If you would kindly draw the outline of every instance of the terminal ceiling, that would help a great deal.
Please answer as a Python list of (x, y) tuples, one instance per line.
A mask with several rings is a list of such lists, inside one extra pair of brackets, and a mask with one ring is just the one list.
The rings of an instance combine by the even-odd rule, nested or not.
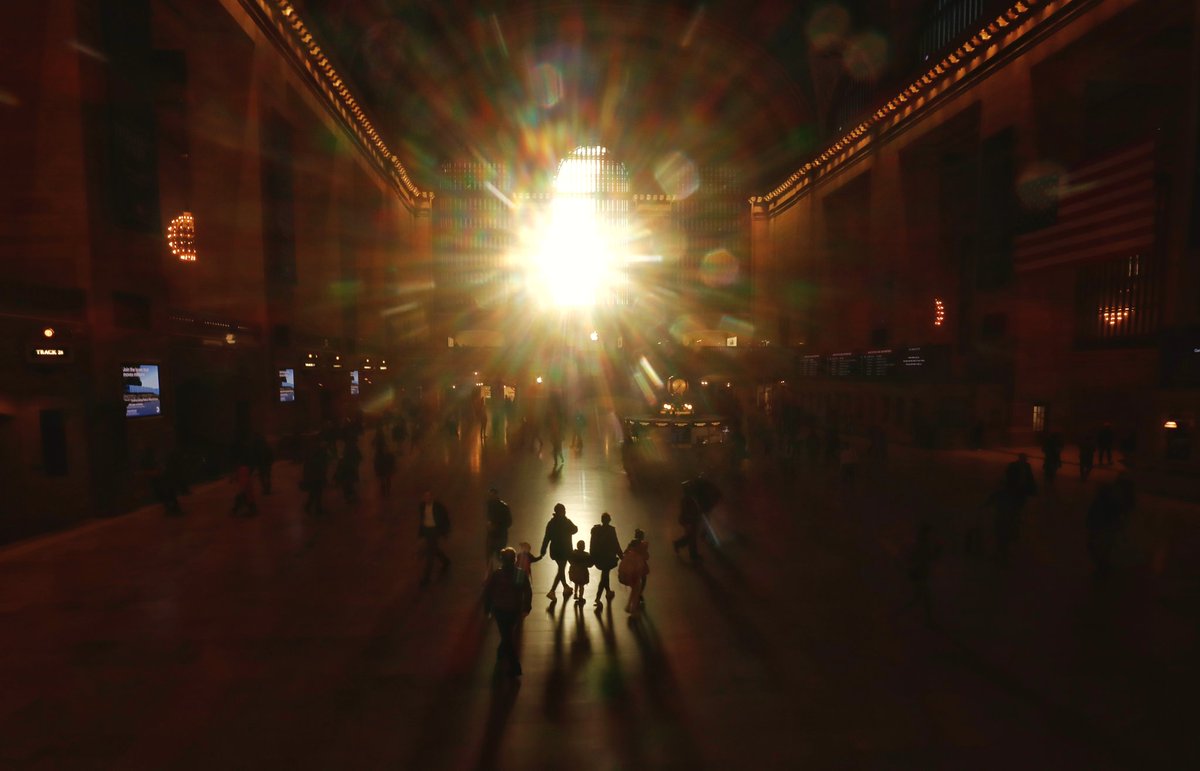
[[(789, 1), (700, 3), (677, 0), (566, 3), (523, 0), (408, 2), (401, 0), (306, 0), (296, 3), (406, 165), (426, 187), (443, 161), (483, 158), (518, 164), (518, 173), (546, 169), (577, 145), (605, 145), (626, 163), (642, 191), (653, 185), (652, 166), (663, 155), (680, 151), (698, 163), (735, 163), (753, 186), (770, 185), (794, 169), (826, 134), (819, 106), (833, 76), (809, 51), (806, 30), (819, 3)], [(871, 25), (872, 8), (887, 4), (853, 0), (841, 4), (856, 27)]]

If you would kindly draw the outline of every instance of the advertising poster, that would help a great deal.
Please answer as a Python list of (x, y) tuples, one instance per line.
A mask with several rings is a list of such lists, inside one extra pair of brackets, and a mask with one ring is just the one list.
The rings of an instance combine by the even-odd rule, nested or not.
[(126, 364), (121, 366), (123, 371), (123, 396), (127, 418), (157, 416), (161, 414), (159, 368), (157, 364)]

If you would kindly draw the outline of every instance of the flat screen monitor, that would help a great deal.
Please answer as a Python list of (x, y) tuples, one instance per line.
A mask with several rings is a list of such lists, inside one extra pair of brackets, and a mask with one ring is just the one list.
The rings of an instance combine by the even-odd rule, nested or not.
[(293, 368), (278, 369), (279, 381), (279, 401), (283, 403), (295, 402), (295, 372)]
[(122, 368), (123, 376), (123, 397), (127, 418), (160, 416), (161, 412), (159, 368), (158, 364), (123, 364)]
[(350, 394), (353, 396), (357, 396), (360, 391), (359, 370), (352, 370), (350, 373)]

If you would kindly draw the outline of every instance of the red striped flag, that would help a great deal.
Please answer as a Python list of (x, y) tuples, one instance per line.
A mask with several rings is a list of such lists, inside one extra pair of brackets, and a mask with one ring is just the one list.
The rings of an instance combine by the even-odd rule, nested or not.
[(1155, 207), (1154, 146), (1151, 141), (1122, 150), (1077, 168), (1060, 179), (1056, 222), (1033, 232), (1017, 236), (1015, 240), (1014, 261), (1018, 270), (1029, 270), (1072, 262), (1149, 253), (1153, 245)]

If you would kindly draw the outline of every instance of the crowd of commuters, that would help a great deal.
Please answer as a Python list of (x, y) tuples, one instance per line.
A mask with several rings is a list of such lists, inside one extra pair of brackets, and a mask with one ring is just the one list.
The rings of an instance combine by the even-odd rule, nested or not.
[[(533, 565), (548, 555), (556, 569), (547, 595), (553, 607), (559, 596), (584, 606), (588, 589), (595, 585), (593, 600), (597, 612), (614, 603), (613, 571), (630, 592), (624, 609), (635, 619), (641, 612), (649, 569), (649, 546), (641, 530), (623, 547), (608, 512), (602, 513), (585, 542), (561, 503), (555, 505), (536, 552), (527, 541), (510, 547), (513, 510), (492, 487), (485, 506), (486, 607), (496, 621), (502, 639), (496, 657), (511, 674), (521, 674), (514, 638), (522, 617), (531, 610)], [(733, 446), (741, 449), (743, 462), (752, 451), (826, 468), (846, 485), (853, 485), (861, 474), (882, 468), (888, 456), (887, 432), (880, 427), (868, 427), (865, 437), (844, 437), (834, 419), (823, 426), (799, 409), (758, 410), (732, 422)], [(582, 453), (587, 419), (578, 411), (569, 418), (562, 397), (552, 394), (538, 410), (520, 415), (506, 400), (491, 411), (480, 397), (470, 398), (465, 416), (477, 426), (481, 443), (502, 434), (510, 450), (541, 452), (543, 434), (549, 437), (556, 473), (565, 462), (564, 435), (571, 428), (570, 448)], [(1040, 492), (1028, 455), (1020, 453), (1004, 470), (978, 515), (963, 516), (964, 554), (974, 557), (990, 551), (999, 565), (1008, 566), (1021, 535), (1027, 502)], [(325, 494), (331, 483), (348, 505), (358, 501), (365, 425), (360, 413), (336, 424), (327, 422), (301, 458), (300, 488), (306, 495), (303, 510), (313, 516), (325, 514)], [(1131, 519), (1136, 495), (1128, 474), (1099, 484), (1084, 517), (1086, 550), (1099, 580), (1113, 573), (1114, 554)], [(398, 458), (414, 450), (439, 418), (422, 404), (407, 399), (398, 410), (378, 417), (368, 444), (380, 500), (390, 497)], [(237, 444), (233, 453), (233, 515), (250, 517), (258, 513), (258, 495), (272, 494), (273, 446), (255, 433)], [(671, 543), (676, 554), (685, 553), (692, 564), (702, 563), (700, 548), (703, 534), (713, 535), (711, 516), (721, 497), (720, 489), (703, 473), (682, 485), (677, 507), (681, 535)], [(921, 520), (907, 560), (907, 574), (913, 590), (909, 605), (918, 607), (929, 625), (934, 625), (933, 576), (944, 549), (932, 524)], [(450, 531), (450, 511), (427, 490), (417, 506), (417, 534), (425, 555), (420, 581), (422, 587), (450, 570), (451, 560), (441, 546)], [(152, 491), (169, 516), (183, 513), (178, 496), (186, 490), (177, 453), (162, 463), (148, 451), (142, 463)], [(1112, 465), (1115, 440), (1111, 424), (1078, 438), (1079, 478), (1086, 483), (1096, 466)], [(1064, 445), (1060, 434), (1047, 432), (1042, 441), (1041, 485), (1052, 491), (1063, 463)], [(457, 435), (464, 414), (452, 411), (454, 426)], [(989, 536), (982, 513), (991, 512)]]

